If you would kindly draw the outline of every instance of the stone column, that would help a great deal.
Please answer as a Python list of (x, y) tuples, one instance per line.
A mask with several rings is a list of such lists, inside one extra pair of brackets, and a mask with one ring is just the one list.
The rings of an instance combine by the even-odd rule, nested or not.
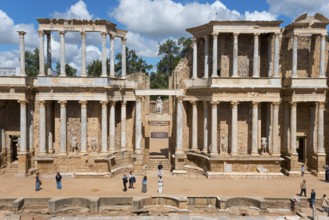
[(274, 72), (273, 77), (279, 77), (279, 33), (275, 33), (274, 36)]
[(51, 67), (52, 63), (51, 48), (51, 32), (49, 31), (44, 32), (46, 33), (47, 39), (47, 49), (46, 47), (47, 51), (47, 75), (51, 76), (52, 74), (52, 65)]
[(259, 77), (259, 33), (254, 33), (254, 46), (253, 63), (253, 77)]
[(40, 154), (45, 154), (46, 152), (46, 109), (45, 107), (46, 101), (42, 100), (40, 101), (39, 102), (39, 109), (40, 113), (39, 126), (39, 150)]
[(296, 78), (297, 76), (297, 65), (298, 61), (297, 57), (298, 45), (298, 36), (297, 34), (293, 34), (293, 51), (292, 68), (292, 78)]
[(218, 134), (217, 125), (217, 108), (218, 102), (211, 102), (212, 108), (212, 110), (211, 115), (212, 113), (211, 120), (211, 148), (210, 155), (211, 157), (215, 157), (218, 156), (217, 141), (217, 132)]
[(67, 101), (58, 101), (58, 102), (60, 105), (60, 150), (59, 154), (65, 155), (66, 153), (66, 140), (67, 142), (66, 135), (66, 105)]
[(320, 53), (320, 71), (319, 76), (320, 78), (324, 78), (325, 76), (325, 58), (326, 54), (325, 56), (326, 40), (326, 34), (321, 34), (321, 38)]
[(208, 36), (204, 36), (205, 45), (204, 48), (205, 46), (204, 52), (205, 56), (204, 54), (204, 76), (203, 78), (207, 79), (209, 76), (209, 60), (208, 62), (209, 58), (209, 38)]
[(20, 106), (20, 147), (19, 151), (22, 153), (26, 153), (27, 149), (26, 147), (27, 139), (27, 132), (26, 115), (27, 117), (26, 110), (27, 100), (19, 100)]
[(24, 35), (27, 33), (23, 31), (18, 31), (18, 32), (20, 39), (20, 76), (26, 76), (25, 69), (25, 50)]
[(1, 129), (1, 152), (4, 152), (6, 148), (5, 137), (5, 130), (3, 129)]
[(126, 77), (126, 38), (122, 37), (121, 39), (122, 47), (122, 58), (121, 56), (122, 62), (122, 67), (121, 65), (122, 71), (121, 69), (122, 73), (121, 77), (124, 78)]
[(192, 145), (191, 150), (193, 151), (197, 151), (198, 149), (198, 124), (197, 119), (198, 121), (197, 105), (196, 101), (191, 101), (192, 107)]
[(64, 76), (66, 76), (65, 67), (65, 31), (59, 31), (60, 39), (60, 76), (66, 77)]
[(111, 101), (110, 104), (110, 123), (109, 121), (110, 127), (110, 141), (109, 152), (110, 154), (115, 152), (115, 101)]
[(44, 32), (40, 30), (38, 31), (39, 35), (39, 76), (45, 76), (44, 61)]
[(232, 107), (232, 111), (231, 128), (231, 155), (233, 156), (237, 155), (237, 150), (238, 152), (237, 145), (237, 137), (238, 133), (237, 132), (238, 114), (238, 105), (239, 103), (235, 101), (236, 102), (231, 102)]
[(317, 150), (318, 155), (319, 153), (321, 154), (325, 153), (324, 148), (324, 113), (325, 103), (323, 102), (319, 102), (318, 105), (318, 122), (317, 141), (318, 145)]
[(30, 113), (31, 121), (30, 119), (29, 132), (29, 151), (31, 154), (34, 153), (34, 121), (33, 110), (31, 110)]
[(193, 66), (192, 79), (196, 79), (197, 77), (197, 38), (193, 37), (192, 39), (193, 51)]
[(234, 40), (233, 47), (233, 72), (232, 77), (238, 77), (238, 37), (239, 33), (233, 33)]
[(280, 153), (279, 138), (279, 125), (278, 127), (279, 121), (279, 104), (278, 102), (274, 102), (273, 104), (273, 108), (272, 125), (272, 155), (275, 156), (279, 156), (281, 152)]
[(87, 151), (87, 101), (85, 100), (80, 101), (79, 102), (81, 105), (81, 148), (80, 152), (82, 153), (86, 153)]
[(203, 101), (204, 111), (204, 121), (203, 119), (204, 123), (203, 125), (204, 127), (203, 144), (203, 153), (206, 154), (208, 153), (208, 103), (207, 101)]
[(292, 154), (296, 154), (296, 128), (297, 120), (296, 122), (297, 116), (297, 103), (295, 102), (291, 102), (290, 125), (290, 153)]
[(102, 110), (101, 112), (102, 122), (101, 127), (102, 125), (102, 131), (101, 135), (102, 139), (101, 148), (101, 153), (107, 153), (107, 109), (108, 101), (101, 101)]
[(114, 43), (115, 35), (111, 34), (110, 35), (110, 77), (115, 77), (114, 61)]
[(218, 55), (217, 51), (218, 47), (218, 33), (214, 33), (212, 34), (213, 38), (213, 50), (212, 67), (212, 77), (218, 77), (217, 71), (218, 67)]
[(52, 124), (52, 101), (47, 101), (46, 108), (46, 127), (47, 135), (46, 137), (48, 141), (48, 153), (54, 153), (53, 145), (53, 141)]
[[(81, 33), (82, 46), (81, 44), (81, 77), (87, 77), (86, 68), (86, 33), (87, 32), (83, 31)], [(106, 55), (106, 52), (105, 53)]]
[(252, 102), (252, 144), (251, 155), (254, 156), (259, 155), (258, 152), (258, 148), (257, 150), (258, 144), (258, 110), (258, 102)]
[(142, 117), (141, 106), (142, 98), (141, 96), (137, 96), (136, 99), (136, 107), (135, 112), (136, 110), (135, 123), (135, 142), (136, 140), (135, 147), (135, 154), (142, 154), (141, 148), (142, 134)]
[(101, 77), (107, 77), (107, 64), (106, 47), (106, 39), (107, 33), (103, 32), (101, 33), (102, 39), (102, 72)]
[(121, 149), (122, 151), (126, 150), (126, 101), (122, 101), (121, 106)]
[(183, 147), (183, 109), (183, 98), (182, 96), (178, 96), (179, 97), (176, 97), (177, 112), (176, 119), (176, 149), (175, 154), (182, 155), (180, 154), (184, 154)]

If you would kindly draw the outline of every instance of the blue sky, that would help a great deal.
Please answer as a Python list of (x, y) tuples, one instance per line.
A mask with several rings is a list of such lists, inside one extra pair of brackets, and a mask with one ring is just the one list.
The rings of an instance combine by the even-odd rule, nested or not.
[[(135, 51), (149, 63), (155, 65), (159, 59), (157, 52), (158, 42), (163, 42), (167, 39), (176, 39), (181, 36), (189, 36), (184, 29), (203, 24), (212, 20), (284, 20), (283, 26), (288, 24), (301, 13), (311, 13), (320, 12), (329, 18), (329, 0), (318, 0), (314, 1), (308, 0), (197, 0), (193, 1), (189, 0), (55, 0), (0, 0), (0, 67), (19, 67), (19, 53), (18, 49), (19, 40), (17, 30), (23, 30), (27, 32), (25, 39), (26, 49), (31, 50), (38, 47), (38, 36), (37, 31), (38, 27), (37, 18), (94, 19), (105, 19), (117, 24), (119, 28), (127, 30), (127, 46)], [(79, 34), (66, 34), (66, 61), (79, 70), (81, 58), (80, 54), (81, 40)], [(100, 34), (87, 35), (87, 62), (101, 58), (101, 39)], [(52, 33), (52, 46), (53, 62), (59, 62), (59, 50), (58, 33)], [(120, 53), (120, 39), (115, 41), (115, 51)], [(109, 39), (106, 45), (109, 49)]]

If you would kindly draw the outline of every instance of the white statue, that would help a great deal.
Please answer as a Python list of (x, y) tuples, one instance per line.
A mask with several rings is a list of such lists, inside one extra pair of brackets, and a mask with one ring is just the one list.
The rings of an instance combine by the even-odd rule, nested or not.
[(267, 152), (267, 138), (266, 137), (262, 137), (261, 140), (261, 142), (262, 152), (265, 153)]
[(155, 112), (160, 112), (158, 113), (162, 114), (163, 107), (163, 103), (161, 98), (159, 95), (156, 101)]
[(96, 151), (97, 146), (97, 142), (95, 138), (93, 138), (92, 140), (91, 138), (90, 148), (91, 146), (91, 151), (94, 152)]
[(21, 140), (19, 136), (17, 139), (17, 142), (16, 146), (18, 150), (20, 150), (21, 142)]
[(78, 149), (76, 138), (75, 136), (72, 136), (71, 144), (73, 152), (76, 152)]
[(220, 146), (222, 153), (227, 153), (228, 149), (227, 148), (227, 140), (225, 136), (223, 135), (222, 134), (220, 141)]

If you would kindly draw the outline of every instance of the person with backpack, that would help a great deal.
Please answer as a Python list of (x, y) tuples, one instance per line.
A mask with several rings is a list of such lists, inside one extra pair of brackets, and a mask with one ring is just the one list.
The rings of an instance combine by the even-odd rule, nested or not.
[(128, 179), (126, 175), (125, 173), (122, 179), (124, 188), (123, 191), (126, 192), (127, 190), (127, 185)]

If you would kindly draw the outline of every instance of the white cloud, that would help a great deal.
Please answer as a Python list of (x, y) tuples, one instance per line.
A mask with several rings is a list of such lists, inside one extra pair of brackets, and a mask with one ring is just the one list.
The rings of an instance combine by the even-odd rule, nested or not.
[(139, 34), (137, 34), (132, 32), (128, 32), (127, 37), (127, 46), (129, 49), (133, 49), (136, 51), (137, 55), (145, 57), (157, 57), (158, 46), (158, 42), (154, 40), (144, 37)]
[(246, 11), (245, 14), (245, 19), (248, 20), (275, 20), (276, 18), (277, 17), (269, 12), (265, 11), (260, 11), (262, 12), (255, 11), (251, 13), (248, 11)]
[(77, 4), (72, 5), (69, 9), (66, 10), (66, 12), (55, 12), (51, 15), (53, 18), (72, 19), (85, 19), (89, 20), (91, 19), (95, 19), (93, 15), (88, 12), (87, 5), (81, 0), (76, 3)]
[(19, 67), (19, 51), (17, 50), (14, 50), (10, 51), (0, 51), (0, 67)]

